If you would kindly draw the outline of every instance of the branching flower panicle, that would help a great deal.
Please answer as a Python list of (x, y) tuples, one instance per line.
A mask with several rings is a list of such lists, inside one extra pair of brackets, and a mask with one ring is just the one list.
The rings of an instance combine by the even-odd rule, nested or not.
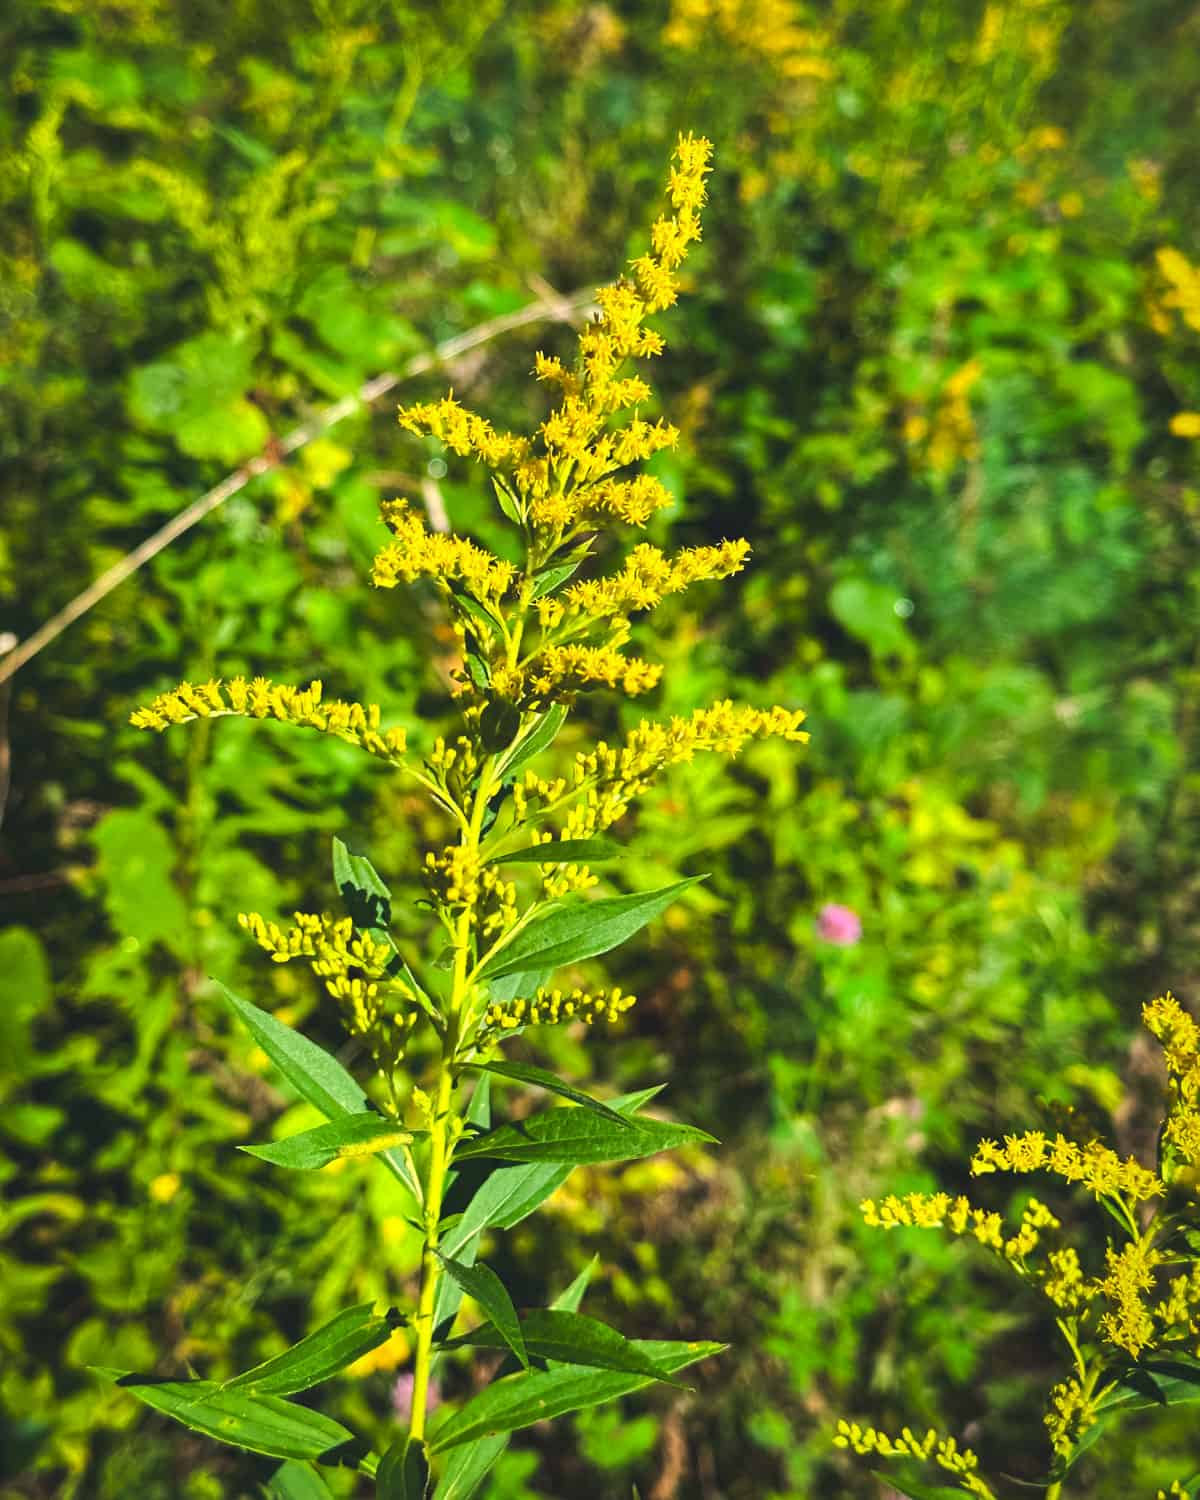
[[(1190, 1177), (1200, 1155), (1200, 1026), (1169, 992), (1143, 1007), (1144, 1024), (1163, 1046), (1169, 1092), (1158, 1161), (1154, 1170), (1094, 1139), (1083, 1144), (1035, 1130), (980, 1142), (971, 1162), (972, 1174), (1047, 1172), (1084, 1189), (1107, 1210), (1118, 1234), (1097, 1247), (1065, 1244), (1060, 1220), (1036, 1200), (1029, 1200), (1014, 1234), (1006, 1234), (1000, 1214), (972, 1206), (965, 1197), (918, 1193), (863, 1200), (864, 1221), (873, 1227), (942, 1229), (977, 1239), (1050, 1303), (1073, 1367), (1049, 1392), (1043, 1421), (1062, 1476), (1092, 1439), (1101, 1414), (1127, 1393), (1143, 1401), (1165, 1369), (1200, 1386), (1200, 1208)], [(928, 1443), (892, 1439), (842, 1423), (833, 1442), (861, 1453), (930, 1458)], [(1056, 1478), (1047, 1493), (1057, 1496), (1062, 1487)]]

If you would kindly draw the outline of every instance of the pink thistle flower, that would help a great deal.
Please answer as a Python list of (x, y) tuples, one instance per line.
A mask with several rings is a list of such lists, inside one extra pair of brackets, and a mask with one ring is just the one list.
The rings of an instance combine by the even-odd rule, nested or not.
[(858, 943), (862, 936), (862, 925), (860, 917), (852, 908), (836, 903), (827, 903), (820, 910), (815, 924), (818, 937), (828, 943), (838, 946), (852, 946)]

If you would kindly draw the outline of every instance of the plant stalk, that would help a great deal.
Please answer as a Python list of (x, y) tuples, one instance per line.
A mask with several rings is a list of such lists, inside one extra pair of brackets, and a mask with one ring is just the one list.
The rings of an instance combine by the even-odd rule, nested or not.
[[(468, 906), (459, 917), (454, 942), (455, 952), (449, 1022), (443, 1041), (435, 1099), (430, 1124), (430, 1153), (429, 1176), (425, 1188), (424, 1236), (420, 1292), (416, 1320), (417, 1339), (409, 1435), (418, 1440), (424, 1440), (432, 1364), (433, 1320), (442, 1269), (438, 1256), (439, 1232), (446, 1182), (453, 1151), (454, 1062), (460, 1039), (457, 1024), (467, 997), (470, 967), (472, 914)], [(461, 839), (464, 848), (479, 849), (483, 819), (493, 787), (492, 775), (493, 757), (489, 757), (482, 763), (470, 817)]]

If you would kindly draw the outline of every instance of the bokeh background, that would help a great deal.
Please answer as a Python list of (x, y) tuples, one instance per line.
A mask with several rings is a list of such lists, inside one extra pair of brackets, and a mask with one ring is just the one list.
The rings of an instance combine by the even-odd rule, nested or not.
[[(728, 1338), (689, 1396), (666, 1390), (519, 1437), (495, 1473), (490, 1500), (810, 1500), (881, 1495), (879, 1483), (827, 1443), (838, 1415), (950, 1427), (995, 1471), (1033, 1480), (1046, 1470), (1039, 1401), (1059, 1366), (1046, 1316), (964, 1245), (863, 1229), (855, 1207), (865, 1193), (960, 1185), (973, 1141), (1073, 1109), (1136, 1150), (1157, 1079), (1137, 1009), (1162, 988), (1199, 1000), (1200, 342), (1199, 9), (1175, 0), (650, 0), (501, 4), (496, 0), (7, 0), (0, 18), (0, 573), (5, 627), (22, 637), (225, 473), (370, 378), (492, 319), (605, 282), (644, 244), (676, 132), (709, 134), (717, 153), (704, 232), (654, 376), (682, 445), (654, 465), (679, 500), (651, 529), (660, 545), (748, 535), (756, 554), (744, 576), (663, 607), (645, 650), (667, 664), (655, 714), (729, 696), (808, 707), (813, 742), (680, 769), (644, 808), (630, 887), (710, 870), (711, 879), (609, 968), (642, 1002), (617, 1036), (546, 1038), (551, 1059), (603, 1091), (671, 1079), (666, 1102), (723, 1139), (719, 1151), (576, 1174), (547, 1210), (492, 1246), (521, 1301), (537, 1302), (599, 1254), (591, 1311), (647, 1336)], [(530, 425), (542, 411), (527, 375), (536, 347), (568, 354), (572, 330), (549, 316), (499, 335), (342, 420), (166, 549), (1, 688), (12, 759), (0, 877), (0, 1426), (0, 1493), (25, 1500), (210, 1500), (261, 1495), (273, 1465), (196, 1439), (89, 1376), (88, 1363), (221, 1375), (247, 1367), (351, 1302), (411, 1296), (414, 1251), (382, 1177), (282, 1174), (233, 1148), (301, 1116), (217, 1001), (214, 974), (333, 1044), (335, 1025), (306, 977), (256, 962), (234, 916), (328, 906), (330, 835), (366, 851), (397, 888), (427, 833), (406, 787), (327, 738), (228, 721), (152, 740), (126, 727), (130, 708), (180, 679), (255, 671), (378, 702), (428, 735), (448, 720), (449, 637), (430, 596), (367, 588), (379, 496), (410, 494), (486, 540), (497, 524), (484, 476), (401, 432), (393, 408), (446, 387), (504, 424)], [(1124, 1427), (1080, 1492), (1123, 1500), (1198, 1467), (1192, 1421), (1171, 1414)], [(317, 1396), (328, 1410), (383, 1441), (406, 1352), (402, 1340)], [(599, 703), (590, 728), (611, 733), (624, 710)], [(978, 1196), (1003, 1208), (1007, 1184), (989, 1178)]]

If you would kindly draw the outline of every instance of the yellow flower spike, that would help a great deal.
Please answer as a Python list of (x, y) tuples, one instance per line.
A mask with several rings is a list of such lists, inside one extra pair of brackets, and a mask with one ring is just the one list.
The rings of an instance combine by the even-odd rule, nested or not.
[(423, 575), (447, 587), (460, 581), (481, 602), (494, 603), (512, 584), (516, 576), (514, 567), (466, 539), (429, 531), (420, 517), (403, 500), (383, 501), (380, 513), (397, 540), (380, 551), (373, 564), (372, 581), (377, 587), (392, 588), (401, 580), (412, 582)]
[(249, 683), (239, 676), (226, 683), (216, 679), (198, 687), (186, 682), (154, 699), (150, 705), (134, 710), (129, 719), (134, 727), (158, 731), (200, 718), (231, 716), (268, 718), (333, 735), (393, 764), (402, 764), (406, 746), (405, 732), (400, 728), (381, 730), (381, 710), (377, 705), (338, 700), (322, 702), (322, 682), (314, 680), (306, 690), (257, 677)]
[(1028, 1132), (1021, 1136), (1007, 1136), (1003, 1147), (989, 1140), (981, 1141), (971, 1162), (972, 1175), (978, 1175), (997, 1170), (1025, 1173), (1037, 1170), (1048, 1170), (1069, 1182), (1082, 1184), (1095, 1196), (1126, 1195), (1134, 1201), (1145, 1201), (1166, 1191), (1161, 1180), (1131, 1157), (1123, 1160), (1101, 1142), (1093, 1141), (1083, 1148), (1059, 1134), (1050, 1142), (1042, 1132)]

